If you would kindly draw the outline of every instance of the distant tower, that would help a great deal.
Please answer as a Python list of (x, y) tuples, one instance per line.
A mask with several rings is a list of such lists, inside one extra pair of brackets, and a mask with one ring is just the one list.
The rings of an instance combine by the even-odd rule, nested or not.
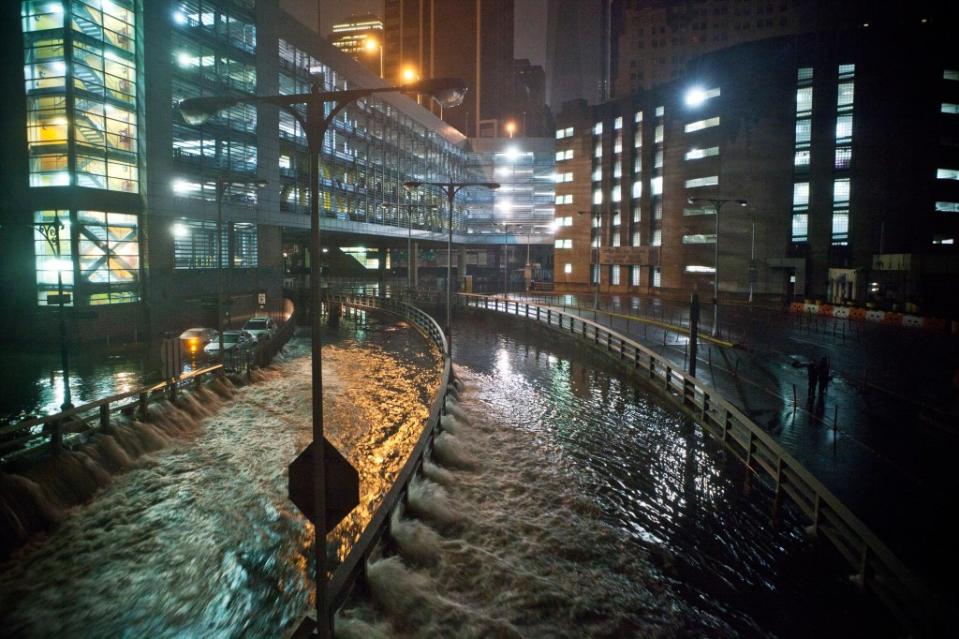
[(549, 0), (547, 10), (547, 35), (546, 88), (547, 100), (553, 112), (558, 112), (566, 100), (585, 99), (590, 103), (599, 103), (602, 98), (605, 52), (603, 45), (604, 19), (604, 9), (607, 5), (607, 0)]
[(356, 59), (372, 70), (375, 74), (380, 74), (381, 58), (384, 52), (381, 48), (385, 47), (383, 21), (373, 14), (355, 14), (350, 16), (343, 22), (334, 24), (328, 39), (334, 46)]
[[(389, 81), (403, 81), (411, 77), (457, 77), (466, 81), (469, 91), (462, 106), (442, 113), (443, 119), (467, 135), (476, 136), (491, 129), (494, 135), (499, 123), (511, 110), (513, 75), (513, 32), (514, 0), (385, 0), (384, 12), (385, 48), (385, 78)], [(439, 107), (430, 106), (439, 115)]]

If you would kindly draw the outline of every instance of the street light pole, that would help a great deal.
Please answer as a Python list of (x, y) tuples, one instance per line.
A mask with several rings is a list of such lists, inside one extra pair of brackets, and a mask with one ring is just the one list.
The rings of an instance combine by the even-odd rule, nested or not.
[[(324, 639), (333, 635), (326, 607), (326, 500), (322, 390), (321, 336), (322, 322), (320, 317), (321, 299), (320, 279), (317, 267), (321, 253), (319, 203), (319, 166), (323, 140), (335, 117), (350, 103), (383, 92), (410, 92), (431, 94), (438, 101), (454, 107), (462, 102), (465, 91), (463, 82), (457, 79), (439, 78), (414, 82), (404, 86), (390, 86), (325, 92), (321, 90), (322, 76), (313, 83), (310, 93), (263, 96), (214, 96), (185, 99), (179, 105), (180, 113), (188, 124), (201, 125), (216, 113), (240, 103), (257, 104), (271, 104), (284, 109), (300, 124), (306, 134), (310, 157), (311, 260), (312, 269), (310, 275), (312, 335), (311, 343), (313, 466), (313, 492), (315, 573), (317, 626), (316, 634)], [(306, 104), (306, 117), (302, 115), (294, 106)], [(324, 111), (327, 103), (333, 104), (329, 114)]]
[(500, 187), (499, 183), (489, 182), (441, 182), (408, 181), (403, 184), (409, 192), (424, 186), (429, 186), (440, 190), (446, 195), (448, 208), (448, 245), (447, 262), (445, 330), (448, 350), (452, 355), (451, 310), (452, 293), (451, 284), (451, 274), (453, 226), (453, 208), (455, 196), (462, 188), (473, 187), (484, 187), (494, 190)]
[(73, 407), (70, 385), (69, 356), (66, 327), (65, 306), (62, 272), (62, 258), (60, 240), (60, 231), (64, 225), (60, 220), (58, 214), (55, 213), (53, 222), (38, 222), (31, 225), (39, 230), (53, 251), (57, 266), (58, 317), (61, 364), (63, 372), (64, 400), (60, 407), (63, 412)]
[(267, 185), (267, 181), (262, 179), (250, 180), (235, 180), (222, 178), (217, 178), (216, 185), (217, 222), (216, 226), (217, 240), (216, 258), (217, 262), (217, 324), (219, 352), (220, 361), (223, 361), (225, 356), (223, 328), (223, 296), (223, 264), (224, 260), (223, 247), (223, 219), (222, 202), (226, 191), (232, 184), (253, 184), (261, 188)]
[(713, 206), (715, 214), (715, 232), (714, 255), (713, 302), (713, 324), (711, 333), (714, 337), (718, 335), (718, 315), (719, 304), (718, 300), (719, 290), (719, 224), (720, 212), (723, 205), (730, 202), (734, 202), (743, 207), (747, 206), (747, 201), (743, 199), (717, 198), (702, 198), (688, 197), (687, 201), (691, 204), (706, 202)]

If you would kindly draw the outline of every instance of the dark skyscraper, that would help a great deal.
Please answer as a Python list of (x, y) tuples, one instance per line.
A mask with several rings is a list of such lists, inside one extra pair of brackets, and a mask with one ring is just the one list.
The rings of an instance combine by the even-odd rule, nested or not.
[(547, 101), (554, 113), (561, 109), (563, 102), (576, 99), (585, 99), (592, 104), (602, 100), (603, 58), (603, 8), (606, 0), (550, 0), (547, 12), (547, 39), (546, 84)]
[(460, 108), (442, 114), (445, 120), (468, 135), (475, 136), (482, 130), (496, 130), (498, 123), (510, 110), (512, 91), (513, 43), (513, 0), (477, 0), (473, 3), (454, 0), (387, 0), (385, 4), (385, 77), (391, 81), (403, 81), (414, 75), (421, 77), (453, 76), (465, 80), (469, 90), (466, 100)]

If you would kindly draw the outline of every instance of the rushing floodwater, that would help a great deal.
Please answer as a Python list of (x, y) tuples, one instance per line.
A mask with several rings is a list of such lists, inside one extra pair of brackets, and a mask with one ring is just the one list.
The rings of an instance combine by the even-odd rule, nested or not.
[(459, 405), (470, 424), (455, 419), (438, 441), (436, 456), (445, 468), (427, 467), (429, 480), (414, 488), (406, 518), (395, 522), (392, 533), (400, 554), (372, 564), (373, 602), (361, 602), (343, 614), (339, 629), (350, 637), (525, 636), (533, 637), (880, 636), (894, 634), (894, 625), (835, 571), (838, 565), (805, 538), (788, 512), (774, 525), (766, 491), (750, 489), (739, 463), (727, 460), (703, 434), (680, 415), (650, 400), (649, 394), (554, 336), (472, 320), (459, 320), (455, 334), (457, 370), (466, 387)]
[[(260, 382), (244, 388), (186, 436), (173, 439), (170, 446), (141, 458), (132, 471), (118, 477), (92, 504), (77, 509), (54, 534), (33, 544), (0, 568), (0, 635), (15, 637), (69, 636), (74, 637), (277, 637), (306, 612), (313, 588), (307, 572), (313, 531), (286, 498), (286, 466), (310, 439), (309, 341), (295, 338), (279, 362)], [(360, 470), (362, 503), (329, 537), (342, 553), (368, 520), (373, 507), (407, 457), (421, 429), (438, 378), (435, 353), (430, 352), (421, 336), (402, 324), (372, 320), (360, 326), (344, 321), (340, 339), (324, 347), (324, 398), (327, 436)], [(211, 394), (203, 399), (216, 405)]]
[[(462, 318), (456, 322), (456, 362), (466, 388), (436, 443), (435, 457), (411, 489), (405, 513), (393, 517), (392, 535), (397, 554), (370, 564), (371, 598), (353, 603), (337, 622), (338, 635), (358, 637), (568, 637), (887, 636), (896, 627), (830, 568), (839, 565), (804, 538), (788, 511), (774, 524), (767, 491), (750, 487), (738, 462), (728, 462), (700, 430), (623, 377), (555, 335)], [(311, 530), (286, 499), (285, 466), (309, 439), (309, 343), (292, 343), (268, 378), (243, 389), (185, 439), (141, 459), (135, 470), (117, 478), (91, 506), (79, 508), (58, 531), (0, 567), (0, 635), (104, 637), (281, 637), (309, 607)], [(343, 553), (412, 447), (437, 380), (436, 358), (413, 331), (361, 314), (359, 322), (343, 321), (340, 340), (324, 348), (326, 424), (329, 437), (361, 471), (361, 507), (330, 537)]]

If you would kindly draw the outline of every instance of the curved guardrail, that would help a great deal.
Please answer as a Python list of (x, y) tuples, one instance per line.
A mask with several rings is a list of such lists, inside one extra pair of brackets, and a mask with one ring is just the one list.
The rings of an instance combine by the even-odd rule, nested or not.
[(770, 481), (774, 488), (776, 500), (787, 495), (811, 521), (806, 531), (812, 535), (822, 534), (829, 540), (854, 570), (853, 580), (876, 594), (909, 632), (917, 636), (936, 636), (937, 610), (931, 594), (924, 585), (865, 524), (764, 430), (707, 384), (675, 367), (669, 360), (605, 326), (577, 315), (530, 303), (462, 293), (457, 295), (458, 302), (469, 307), (504, 313), (534, 321), (584, 340), (660, 388), (701, 424), (705, 430), (726, 446), (756, 475)]
[(145, 419), (148, 403), (161, 398), (175, 398), (179, 390), (202, 381), (206, 377), (230, 371), (238, 372), (245, 369), (248, 375), (251, 366), (266, 366), (294, 333), (297, 312), (295, 308), (293, 313), (270, 339), (260, 343), (253, 349), (239, 353), (231, 351), (220, 362), (182, 374), (178, 378), (168, 380), (121, 393), (114, 394), (58, 413), (24, 420), (17, 423), (0, 426), (0, 466), (21, 455), (51, 448), (55, 451), (63, 447), (65, 438), (76, 437), (110, 426), (111, 413), (134, 410), (141, 419)]
[(331, 617), (345, 601), (357, 581), (364, 579), (367, 563), (380, 541), (389, 530), (390, 514), (399, 502), (406, 496), (410, 482), (422, 466), (425, 457), (432, 449), (433, 442), (441, 416), (445, 411), (445, 401), (449, 386), (453, 379), (452, 364), (445, 336), (438, 323), (428, 314), (413, 305), (395, 299), (356, 295), (327, 294), (325, 298), (326, 302), (339, 303), (351, 307), (383, 311), (406, 319), (442, 352), (444, 363), (440, 386), (431, 403), (429, 415), (421, 435), (390, 489), (383, 498), (378, 509), (345, 559), (335, 570), (327, 586), (326, 611)]

